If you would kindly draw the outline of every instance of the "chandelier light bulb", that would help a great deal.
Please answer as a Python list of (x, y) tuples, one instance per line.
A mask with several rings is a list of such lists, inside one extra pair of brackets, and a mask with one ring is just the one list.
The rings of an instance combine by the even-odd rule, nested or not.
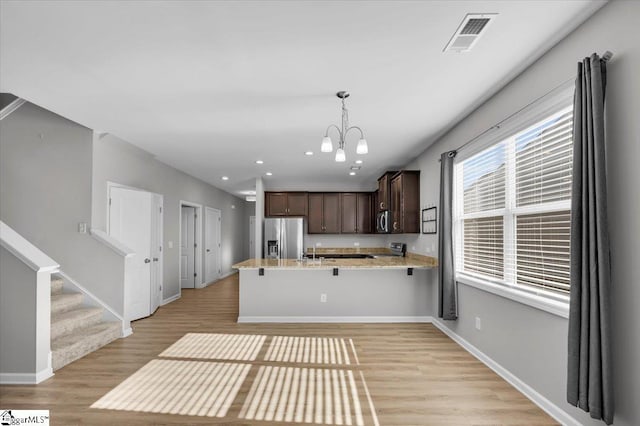
[(357, 144), (356, 151), (357, 154), (367, 154), (368, 152), (368, 146), (366, 140), (363, 138), (359, 140)]
[(344, 162), (346, 161), (346, 157), (344, 149), (340, 148), (338, 148), (336, 152), (335, 161), (338, 162)]
[(326, 153), (331, 152), (333, 151), (333, 147), (331, 138), (327, 136), (326, 136), (322, 138), (321, 148), (321, 152), (325, 152)]

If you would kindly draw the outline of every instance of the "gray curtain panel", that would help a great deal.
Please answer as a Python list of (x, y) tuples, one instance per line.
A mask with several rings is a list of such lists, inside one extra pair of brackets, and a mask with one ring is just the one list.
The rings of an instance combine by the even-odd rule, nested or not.
[(610, 303), (610, 251), (607, 210), (604, 116), (604, 107), (606, 80), (606, 62), (594, 54), (579, 64), (574, 99), (574, 149), (571, 224), (571, 288), (568, 345), (567, 401), (590, 413), (592, 418), (600, 419), (609, 424), (613, 423), (614, 409), (612, 374)]
[(440, 204), (440, 211), (439, 216), (440, 224), (438, 269), (439, 267), (439, 307), (438, 316), (446, 320), (456, 320), (458, 316), (457, 299), (457, 285), (454, 279), (454, 266), (452, 218), (453, 213), (452, 209), (453, 203), (453, 164), (456, 153), (454, 150), (441, 154)]

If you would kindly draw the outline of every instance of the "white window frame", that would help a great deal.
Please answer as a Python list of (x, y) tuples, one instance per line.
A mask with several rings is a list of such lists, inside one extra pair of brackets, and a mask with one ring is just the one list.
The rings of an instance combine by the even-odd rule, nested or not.
[[(506, 120), (483, 137), (459, 151), (454, 163), (453, 220), (455, 280), (460, 283), (534, 307), (568, 319), (569, 309), (569, 296), (540, 288), (515, 283), (516, 254), (513, 245), (515, 241), (515, 219), (518, 215), (551, 212), (572, 209), (570, 200), (557, 201), (536, 205), (516, 207), (515, 150), (515, 138), (522, 131), (535, 124), (572, 108), (573, 82), (565, 84)], [(505, 160), (507, 168), (505, 172), (506, 187), (505, 200), (505, 208), (467, 214), (463, 214), (463, 174), (459, 172), (462, 162), (479, 152), (506, 141)], [(504, 220), (503, 231), (504, 279), (495, 279), (479, 274), (463, 270), (463, 228), (462, 224), (464, 219), (488, 217), (502, 216)]]

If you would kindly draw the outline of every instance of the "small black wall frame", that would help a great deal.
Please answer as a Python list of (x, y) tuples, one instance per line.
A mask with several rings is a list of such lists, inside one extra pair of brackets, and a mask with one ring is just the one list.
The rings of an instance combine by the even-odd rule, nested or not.
[(422, 234), (437, 234), (437, 207), (433, 207), (427, 208), (422, 210)]

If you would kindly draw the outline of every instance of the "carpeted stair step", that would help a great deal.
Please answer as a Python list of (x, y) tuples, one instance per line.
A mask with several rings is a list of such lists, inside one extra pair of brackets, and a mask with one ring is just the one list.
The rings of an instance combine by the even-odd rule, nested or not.
[(51, 315), (58, 313), (65, 312), (74, 309), (78, 307), (82, 304), (83, 298), (83, 294), (79, 293), (59, 293), (51, 296)]
[(120, 337), (120, 323), (116, 322), (102, 322), (94, 325), (76, 330), (74, 332), (58, 338), (52, 341), (52, 366), (54, 371), (59, 369), (72, 362), (104, 346)]
[(97, 308), (89, 307), (91, 308), (78, 308), (69, 311), (59, 312), (51, 316), (51, 338), (52, 340), (64, 335), (69, 334), (80, 328), (92, 326), (100, 322), (102, 318), (103, 309)]
[(64, 282), (62, 278), (56, 276), (52, 276), (51, 281), (51, 295), (63, 293), (62, 292), (63, 290), (63, 286)]

